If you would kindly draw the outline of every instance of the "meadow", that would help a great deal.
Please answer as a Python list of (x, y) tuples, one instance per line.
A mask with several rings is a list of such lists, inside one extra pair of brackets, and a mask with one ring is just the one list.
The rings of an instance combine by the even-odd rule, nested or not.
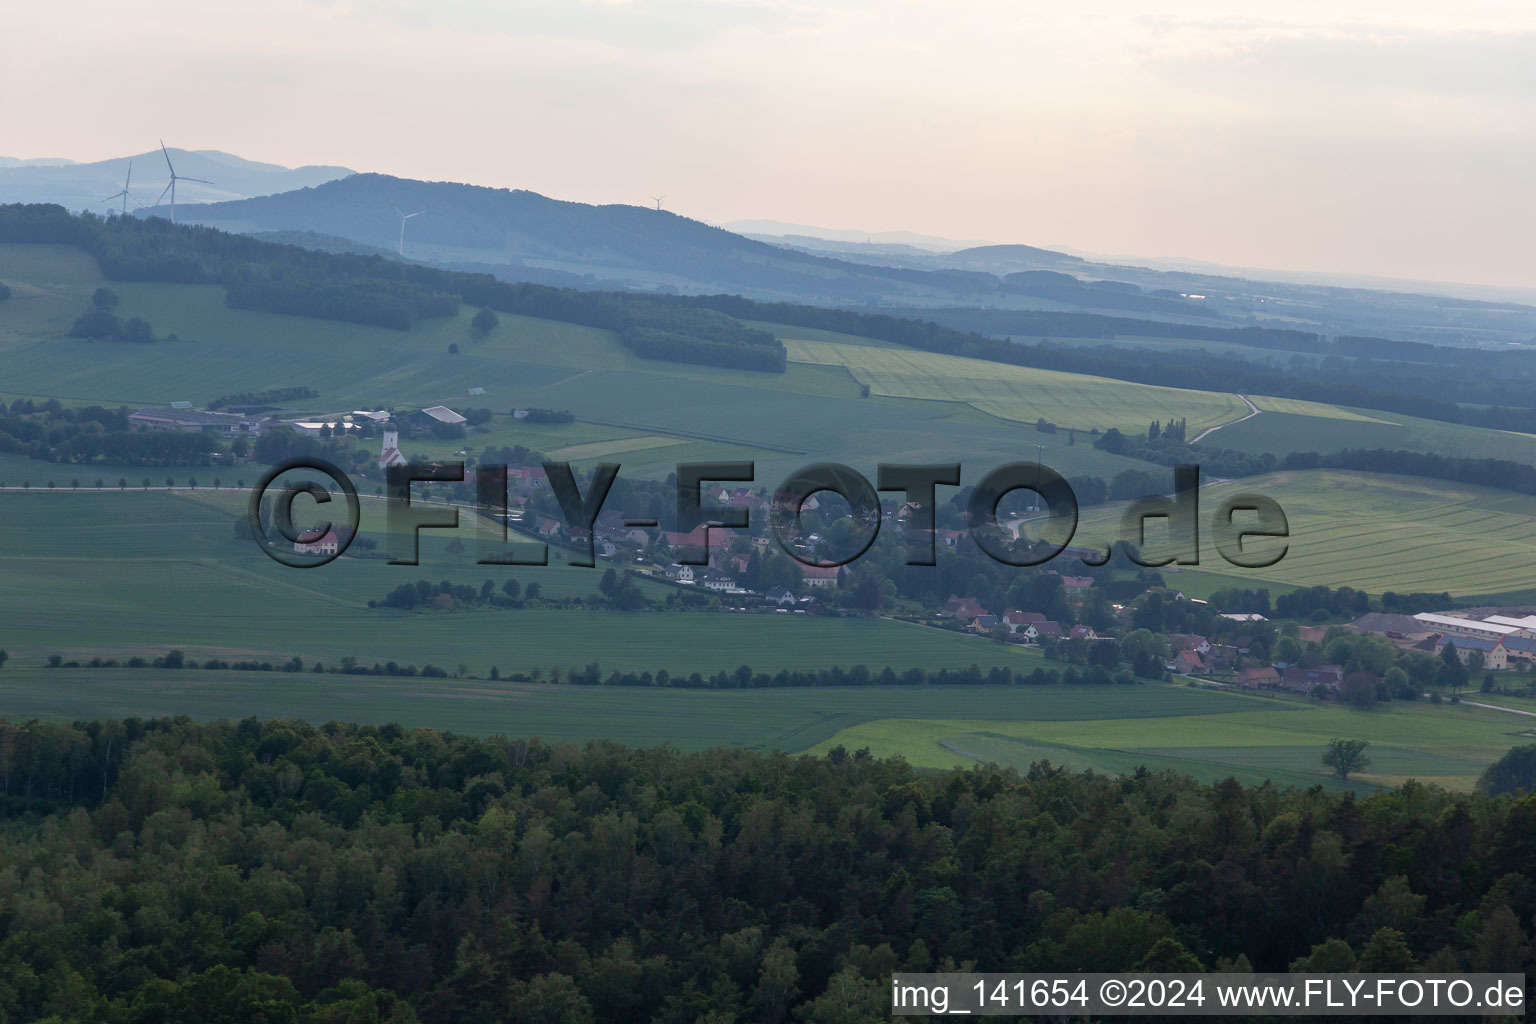
[[(1281, 786), (1339, 785), (1320, 761), (1329, 739), (1341, 736), (1369, 739), (1371, 766), (1349, 781), (1354, 787), (1395, 786), (1411, 778), (1457, 790), (1469, 790), (1487, 764), (1536, 734), (1536, 719), (1461, 705), (1396, 702), (1379, 710), (1360, 711), (1333, 704), (1166, 686), (1139, 687), (1126, 705), (1140, 710), (1135, 719), (1099, 714), (1091, 701), (1078, 701), (1078, 714), (1065, 720), (1040, 714), (1024, 720), (970, 719), (958, 713), (936, 718), (891, 718), (849, 726), (809, 747), (810, 754), (824, 753), (833, 746), (868, 747), (875, 755), (899, 754), (918, 766), (944, 768), (989, 762), (1024, 770), (1041, 759), (1076, 770), (1129, 774), (1139, 766), (1183, 772), (1210, 782), (1230, 776), (1256, 786), (1268, 779)], [(1176, 693), (1203, 706), (1198, 714), (1172, 700)]]
[[(1294, 471), (1256, 476), (1211, 485), (1201, 490), (1201, 571), (1265, 584), (1349, 586), (1376, 594), (1386, 591), (1448, 591), (1455, 595), (1496, 594), (1531, 588), (1536, 554), (1536, 500), (1514, 493), (1410, 477), (1339, 471)], [(1290, 531), (1287, 554), (1275, 566), (1263, 569), (1238, 569), (1225, 562), (1216, 550), (1209, 522), (1224, 499), (1242, 493), (1264, 494), (1279, 502), (1287, 517)], [(1120, 533), (1123, 506), (1085, 510), (1074, 543), (1101, 544)], [(1155, 555), (1159, 528), (1150, 527), (1148, 552)], [(1266, 550), (1282, 541), (1262, 541)]]

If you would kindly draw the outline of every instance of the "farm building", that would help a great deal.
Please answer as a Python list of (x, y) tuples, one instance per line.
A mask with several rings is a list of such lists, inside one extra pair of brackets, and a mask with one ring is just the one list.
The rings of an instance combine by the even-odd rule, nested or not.
[(1238, 673), (1237, 681), (1239, 686), (1246, 689), (1256, 689), (1277, 686), (1280, 681), (1280, 673), (1272, 666), (1257, 667), (1241, 669)]
[(467, 422), (465, 417), (444, 406), (435, 406), (411, 412), (409, 417), (413, 425), (429, 428), (436, 424), (451, 425), (461, 425)]
[(1507, 656), (1503, 638), (1494, 639), (1478, 636), (1470, 636), (1446, 633), (1441, 635), (1437, 643), (1437, 648), (1449, 644), (1464, 663), (1470, 660), (1475, 653), (1481, 654), (1483, 667), (1494, 670), (1501, 670), (1507, 667)]
[(1452, 632), (1462, 635), (1496, 640), (1521, 631), (1521, 626), (1434, 613), (1421, 613), (1414, 616), (1415, 620), (1429, 628), (1436, 629), (1442, 632)]
[[(236, 414), (167, 406), (138, 409), (128, 415), (130, 427), (153, 430), (212, 433), (220, 436), (259, 435), (264, 427), (277, 422), (268, 418), (255, 418)], [(187, 403), (176, 403), (179, 407)]]

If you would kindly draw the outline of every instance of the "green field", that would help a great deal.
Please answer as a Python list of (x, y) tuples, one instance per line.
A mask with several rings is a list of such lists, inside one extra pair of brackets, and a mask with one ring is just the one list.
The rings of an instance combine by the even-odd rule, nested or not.
[[(932, 719), (891, 718), (847, 727), (809, 748), (819, 754), (836, 745), (870, 748), (875, 755), (900, 754), (916, 765), (943, 768), (988, 761), (1022, 770), (1041, 759), (1076, 769), (1125, 774), (1141, 766), (1185, 772), (1210, 781), (1230, 776), (1255, 785), (1269, 779), (1280, 785), (1335, 784), (1319, 760), (1328, 740), (1339, 735), (1369, 739), (1372, 764), (1357, 780), (1368, 785), (1398, 785), (1409, 777), (1459, 790), (1470, 789), (1485, 765), (1536, 733), (1536, 719), (1463, 706), (1394, 703), (1389, 710), (1364, 712), (1333, 705), (1164, 686), (1139, 688), (1135, 695), (1113, 695), (1116, 707), (1137, 706), (1135, 719), (1101, 714), (1090, 700), (1071, 721), (1041, 715), (1028, 720), (968, 719), (958, 713)], [(1176, 694), (1204, 704), (1198, 715), (1173, 700)]]
[[(443, 457), (461, 449), (522, 444), (545, 452), (566, 449), (572, 461), (616, 460), (632, 474), (664, 478), (680, 460), (756, 460), (759, 484), (771, 486), (807, 462), (833, 460), (855, 465), (872, 477), (878, 460), (963, 462), (985, 468), (1036, 455), (1036, 443), (1046, 444), (1045, 456), (1062, 474), (1109, 476), (1142, 465), (988, 413), (964, 402), (859, 396), (859, 384), (843, 367), (794, 363), (781, 375), (640, 359), (607, 331), (503, 314), (500, 328), (485, 340), (473, 341), (468, 307), (457, 317), (420, 321), (409, 332), (227, 308), (222, 287), (105, 282), (88, 256), (66, 246), (0, 245), (0, 279), (12, 284), (17, 294), (0, 308), (0, 395), (138, 407), (180, 400), (204, 403), (219, 395), (303, 384), (320, 392), (317, 399), (292, 403), (295, 410), (331, 414), (381, 406), (476, 405), (497, 413), (488, 429), (460, 441), (407, 441), (407, 453)], [(183, 340), (147, 346), (84, 342), (65, 336), (94, 289), (107, 283), (122, 296), (122, 315), (143, 315), (162, 337), (174, 333)], [(530, 425), (509, 416), (512, 407), (568, 408), (579, 420), (572, 425)], [(0, 459), (0, 478), (42, 480), (75, 474), (50, 467), (12, 466)], [(143, 476), (138, 467), (108, 467), (107, 476)], [(843, 338), (785, 326), (780, 335)], [(465, 397), (470, 387), (485, 387), (485, 396)], [(1204, 396), (1223, 408), (1224, 396)]]
[[(408, 613), (367, 608), (403, 581), (538, 582), (547, 597), (588, 597), (601, 573), (566, 566), (556, 550), (549, 568), (477, 566), (474, 532), (423, 535), (418, 568), (351, 556), (313, 571), (283, 568), (232, 534), (246, 497), (227, 488), (262, 467), (75, 467), (0, 455), (0, 481), (33, 489), (0, 491), (0, 644), (11, 656), (0, 676), (0, 713), (13, 718), (169, 714), (394, 720), (462, 731), (699, 747), (723, 743), (793, 751), (866, 746), (932, 767), (988, 761), (1025, 768), (1036, 759), (1103, 771), (1170, 768), (1210, 778), (1330, 785), (1317, 760), (1331, 735), (1369, 737), (1376, 763), (1361, 785), (1389, 784), (1411, 775), (1463, 789), (1528, 728), (1522, 718), (1463, 707), (1398, 706), (1373, 714), (1165, 686), (992, 689), (943, 687), (714, 692), (493, 683), (487, 674), (578, 668), (710, 673), (747, 664), (754, 669), (1038, 667), (1039, 654), (897, 621), (736, 612), (644, 613), (542, 609)], [(1256, 397), (1261, 415), (1237, 424), (1248, 408), (1237, 396), (1150, 386), (924, 353), (828, 332), (766, 324), (789, 348), (789, 371), (772, 375), (639, 359), (604, 331), (505, 314), (491, 338), (472, 340), (469, 310), (398, 331), (226, 308), (222, 288), (114, 282), (125, 315), (141, 315), (178, 341), (136, 346), (69, 340), (65, 332), (103, 280), (89, 257), (66, 247), (0, 245), (0, 276), (16, 293), (0, 310), (0, 382), (6, 395), (137, 406), (306, 383), (321, 395), (295, 408), (312, 413), (437, 404), (491, 407), (491, 423), (462, 440), (407, 441), (407, 452), (437, 457), (519, 443), (574, 462), (619, 461), (625, 474), (663, 478), (681, 460), (752, 459), (761, 487), (812, 461), (845, 461), (873, 478), (876, 462), (963, 462), (965, 484), (1002, 462), (1039, 458), (1066, 475), (1111, 477), (1142, 464), (1032, 429), (1039, 416), (1067, 427), (1142, 431), (1150, 420), (1188, 419), (1191, 432), (1227, 423), (1210, 443), (1254, 452), (1383, 446), (1536, 460), (1536, 438), (1324, 405)], [(1536, 540), (1532, 501), (1506, 493), (1354, 472), (1279, 473), (1204, 489), (1204, 565), (1166, 579), (1196, 597), (1229, 585), (1314, 585), (1492, 594), (1530, 590)], [(44, 669), (46, 659), (153, 657), (174, 646), (193, 658), (430, 663), (467, 678), (440, 679), (192, 670)], [(1290, 554), (1271, 570), (1237, 570), (1222, 563), (1210, 542), (1209, 517), (1226, 494), (1269, 493), (1291, 517)], [(1119, 508), (1085, 511), (1075, 542), (1101, 545), (1119, 534)], [(527, 406), (571, 410), (576, 423), (527, 425), (509, 412)], [(135, 491), (144, 477), (200, 480), (199, 491)], [(128, 492), (70, 492), (70, 482), (125, 477)], [(367, 500), (362, 529), (387, 547), (379, 504)], [(671, 589), (645, 582), (653, 598)]]
[[(1385, 590), (1491, 594), (1531, 588), (1536, 555), (1536, 499), (1508, 492), (1408, 477), (1336, 471), (1300, 471), (1264, 475), (1208, 486), (1201, 491), (1201, 569), (1209, 573), (1298, 586), (1350, 586), (1378, 594)], [(1240, 569), (1229, 566), (1217, 553), (1208, 524), (1224, 498), (1241, 493), (1265, 494), (1280, 503), (1287, 516), (1291, 535), (1287, 555), (1268, 569)], [(1085, 512), (1074, 543), (1102, 544), (1119, 533), (1122, 509), (1106, 507)]]
[(1536, 437), (1524, 434), (1453, 424), (1394, 413), (1256, 396), (1252, 399), (1263, 412), (1254, 418), (1224, 427), (1208, 439), (1208, 446), (1256, 453), (1269, 452), (1281, 457), (1291, 452), (1332, 452), (1347, 449), (1397, 449), (1430, 453), (1451, 457), (1504, 459), (1536, 463)]
[[(524, 587), (537, 580), (548, 597), (585, 597), (594, 593), (602, 570), (567, 567), (554, 550), (549, 567), (477, 567), (475, 535), (467, 520), (458, 533), (465, 550), (450, 554), (451, 534), (428, 530), (421, 539), (420, 566), (391, 566), (382, 558), (347, 558), (307, 571), (278, 565), (247, 541), (235, 541), (232, 526), (241, 495), (131, 490), (124, 492), (0, 493), (0, 645), (11, 653), (10, 667), (38, 666), (52, 653), (71, 658), (148, 656), (175, 646), (198, 658), (288, 658), (429, 664), (485, 675), (493, 664), (505, 672), (587, 665), (617, 669), (715, 672), (745, 664), (762, 671), (843, 666), (944, 668), (973, 664), (1033, 669), (1040, 655), (974, 638), (881, 619), (837, 619), (775, 613), (639, 612), (560, 610), (468, 610), (456, 612), (403, 612), (366, 607), (401, 583), (444, 579), (476, 585), (516, 578)], [(365, 500), (362, 528), (387, 548), (381, 507)]]
[(1248, 409), (1235, 395), (1160, 387), (891, 347), (881, 348), (816, 341), (785, 340), (791, 362), (843, 367), (874, 394), (903, 398), (962, 402), (1001, 418), (1032, 424), (1039, 418), (1080, 430), (1118, 428), (1123, 431), (1144, 431), (1153, 420), (1188, 418), (1190, 434), (1246, 416)]

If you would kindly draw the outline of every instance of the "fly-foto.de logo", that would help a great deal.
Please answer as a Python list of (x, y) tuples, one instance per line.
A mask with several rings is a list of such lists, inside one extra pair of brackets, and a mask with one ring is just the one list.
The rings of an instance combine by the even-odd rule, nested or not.
[[(802, 467), (781, 482), (773, 494), (766, 519), (767, 532), (787, 555), (808, 566), (829, 567), (851, 564), (871, 548), (882, 527), (881, 491), (904, 494), (902, 527), (907, 566), (935, 566), (937, 487), (962, 485), (961, 464), (878, 464), (875, 483), (849, 465), (825, 462)], [(323, 459), (300, 457), (274, 465), (252, 491), (247, 513), (251, 534), (265, 553), (282, 564), (305, 569), (327, 564), (346, 552), (361, 525), (361, 506), (355, 486), (337, 466)], [(1079, 526), (1079, 504), (1069, 481), (1039, 462), (1013, 462), (990, 470), (974, 484), (964, 508), (968, 531), (977, 548), (999, 563), (1019, 567), (1043, 565), (1067, 550)], [(1173, 496), (1147, 495), (1127, 504), (1120, 518), (1118, 539), (1127, 543), (1130, 558), (1144, 567), (1200, 564), (1200, 467), (1180, 464), (1173, 469)], [(460, 508), (412, 503), (411, 485), (466, 483), (465, 463), (390, 465), (383, 497), (388, 533), (396, 546), (389, 564), (418, 565), (420, 531), (458, 529)], [(755, 483), (754, 462), (684, 462), (676, 466), (676, 531), (701, 535), (702, 543), (677, 557), (681, 565), (709, 564), (709, 528), (756, 530), (749, 508), (704, 500), (707, 483)], [(1279, 503), (1264, 495), (1242, 494), (1226, 497), (1212, 513), (1208, 524), (1219, 555), (1240, 568), (1266, 568), (1279, 562), (1288, 551), (1289, 523)], [(567, 563), (579, 567), (595, 566), (595, 527), (621, 466), (602, 462), (586, 475), (585, 490), (568, 462), (543, 462), (543, 471), (574, 549)], [(548, 543), (508, 543), (508, 467), (482, 464), (475, 469), (476, 511), (500, 529), (480, 532), (478, 565), (548, 565)], [(843, 498), (855, 540), (835, 556), (809, 552), (802, 520), (811, 498), (826, 492)], [(305, 470), (325, 476), (342, 495), (348, 520), (301, 530), (294, 526), (294, 503), (303, 494), (320, 510), (333, 503), (331, 488), (309, 478), (277, 485), (278, 478)], [(1011, 529), (999, 517), (1000, 504), (1016, 491), (1032, 493), (1040, 512), (1028, 521), (1053, 539), (1029, 541), (1016, 521)], [(1163, 552), (1155, 558), (1141, 554), (1153, 522), (1165, 527)], [(1091, 564), (1107, 563), (1113, 544), (1105, 544), (1101, 560), (1075, 547), (1074, 554)], [(658, 528), (655, 518), (622, 520), (626, 528)]]

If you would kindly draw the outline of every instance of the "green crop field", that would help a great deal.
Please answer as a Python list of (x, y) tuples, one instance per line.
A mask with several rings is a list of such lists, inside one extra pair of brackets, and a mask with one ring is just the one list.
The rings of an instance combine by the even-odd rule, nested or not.
[[(1005, 665), (1028, 670), (1041, 663), (1039, 655), (976, 638), (879, 619), (837, 619), (777, 613), (621, 612), (544, 609), (405, 612), (366, 607), (401, 583), (445, 579), (479, 586), (483, 580), (537, 582), (548, 597), (584, 597), (594, 593), (602, 570), (569, 567), (554, 550), (549, 567), (477, 567), (474, 527), (458, 530), (464, 551), (449, 552), (452, 535), (430, 530), (422, 535), (420, 566), (391, 566), (382, 558), (345, 558), (316, 569), (295, 569), (272, 562), (249, 541), (235, 541), (232, 524), (243, 495), (131, 490), (124, 492), (0, 493), (0, 645), (11, 654), (10, 668), (41, 664), (50, 654), (79, 659), (157, 655), (174, 646), (197, 658), (288, 658), (429, 664), (484, 675), (493, 664), (505, 672), (598, 664), (606, 669), (714, 672), (746, 664), (757, 670), (865, 665), (874, 669)], [(363, 531), (388, 549), (380, 507), (364, 501)], [(660, 584), (648, 584), (659, 598), (671, 592)]]
[[(1334, 705), (1165, 686), (1140, 687), (1115, 709), (1137, 708), (1135, 717), (1102, 714), (1092, 701), (1084, 701), (1071, 719), (1042, 715), (1022, 720), (969, 719), (957, 714), (931, 719), (895, 717), (848, 726), (808, 748), (819, 754), (840, 743), (849, 750), (867, 746), (876, 755), (900, 754), (916, 765), (938, 768), (989, 762), (1025, 770), (1033, 762), (1045, 760), (1074, 769), (1121, 773), (1141, 767), (1182, 771), (1210, 781), (1231, 776), (1255, 785), (1269, 779), (1280, 785), (1336, 785), (1320, 758), (1329, 739), (1340, 736), (1369, 739), (1372, 765), (1350, 783), (1392, 786), (1412, 778), (1458, 790), (1469, 790), (1483, 769), (1513, 746), (1530, 742), (1536, 719), (1461, 705), (1391, 704), (1390, 710), (1358, 711)], [(1174, 696), (1204, 704), (1197, 715)]]
[(998, 417), (1029, 423), (1040, 418), (1080, 430), (1118, 428), (1124, 431), (1142, 431), (1154, 420), (1188, 418), (1191, 436), (1206, 428), (1235, 420), (1249, 412), (1245, 404), (1234, 395), (1159, 387), (912, 350), (812, 341), (786, 340), (789, 357), (793, 362), (846, 367), (851, 375), (876, 394), (895, 397), (963, 402)]
[[(1531, 588), (1536, 560), (1536, 500), (1508, 492), (1409, 477), (1337, 471), (1304, 471), (1269, 474), (1208, 486), (1201, 491), (1201, 569), (1209, 573), (1302, 586), (1349, 586), (1370, 591), (1449, 591), (1454, 594), (1494, 594)], [(1289, 550), (1279, 563), (1267, 569), (1239, 569), (1229, 565), (1218, 555), (1210, 529), (1210, 519), (1226, 497), (1244, 493), (1265, 494), (1281, 504), (1290, 528)], [(1102, 544), (1120, 533), (1122, 508), (1105, 507), (1084, 512), (1075, 543)], [(1149, 553), (1155, 553), (1158, 528), (1149, 527)]]

